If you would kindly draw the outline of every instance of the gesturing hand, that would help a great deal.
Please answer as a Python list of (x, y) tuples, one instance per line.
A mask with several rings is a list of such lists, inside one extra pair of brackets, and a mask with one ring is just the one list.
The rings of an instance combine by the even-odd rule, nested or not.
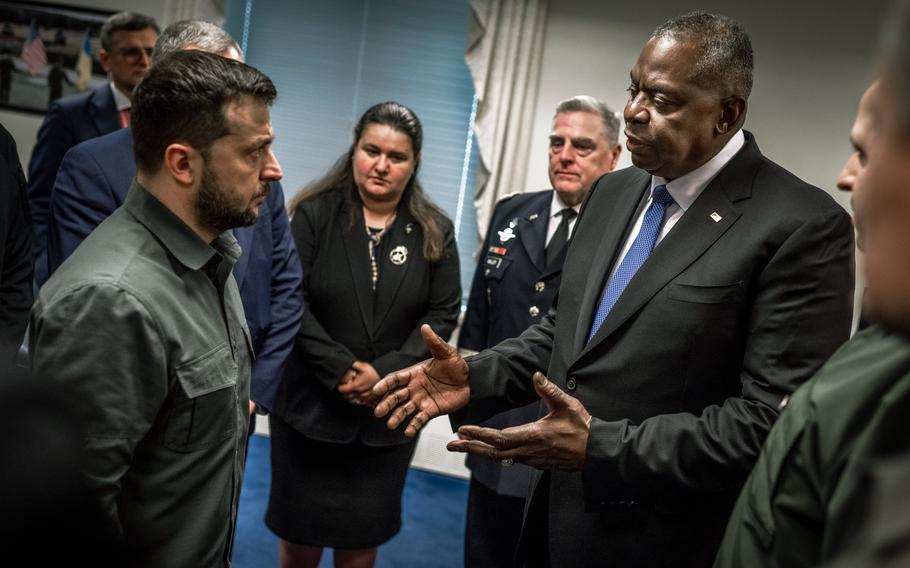
[(394, 429), (413, 414), (404, 432), (406, 436), (413, 437), (431, 419), (441, 414), (448, 414), (466, 405), (469, 399), (468, 368), (463, 358), (459, 356), (456, 349), (445, 342), (427, 324), (420, 327), (423, 338), (430, 351), (432, 358), (397, 372), (389, 374), (373, 387), (373, 394), (383, 397), (374, 410), (375, 416), (382, 417), (392, 412), (387, 422), (388, 428)]
[(472, 454), (498, 461), (512, 460), (540, 469), (551, 469), (563, 471), (579, 471), (584, 467), (591, 416), (577, 399), (568, 395), (545, 377), (541, 372), (534, 374), (533, 381), (535, 389), (550, 411), (547, 415), (535, 422), (501, 430), (476, 426), (461, 426), (458, 431), (459, 440), (452, 441), (447, 446), (447, 450)]

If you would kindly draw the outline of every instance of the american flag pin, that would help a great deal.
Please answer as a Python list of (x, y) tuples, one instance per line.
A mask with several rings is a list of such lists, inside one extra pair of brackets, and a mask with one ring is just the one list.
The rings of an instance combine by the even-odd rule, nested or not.
[(722, 216), (717, 212), (715, 211), (710, 214), (710, 218), (715, 222), (719, 222), (722, 220)]

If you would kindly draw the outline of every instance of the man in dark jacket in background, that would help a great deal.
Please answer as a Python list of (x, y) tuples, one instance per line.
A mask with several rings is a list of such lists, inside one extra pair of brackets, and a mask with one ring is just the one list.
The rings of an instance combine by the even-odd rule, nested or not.
[[(590, 96), (575, 96), (557, 105), (549, 140), (549, 178), (553, 189), (506, 196), (497, 204), (479, 254), (467, 309), (458, 340), (459, 350), (467, 356), (519, 335), (530, 326), (540, 322), (552, 305), (559, 287), (563, 261), (581, 204), (593, 184), (600, 176), (614, 170), (622, 148), (617, 141), (620, 124), (616, 114), (602, 102)], [(531, 480), (531, 468), (521, 464), (505, 464), (468, 456), (466, 464), (472, 471), (468, 505), (465, 547), (465, 565), (476, 568), (504, 566), (511, 562), (520, 534), (526, 492)], [(538, 402), (497, 415), (486, 423), (492, 427), (501, 428), (532, 422), (537, 418)]]
[(32, 285), (33, 268), (32, 253), (32, 232), (26, 192), (26, 182), (19, 160), (15, 142), (7, 130), (0, 125), (0, 376), (15, 360), (16, 354), (23, 339), (33, 298)]

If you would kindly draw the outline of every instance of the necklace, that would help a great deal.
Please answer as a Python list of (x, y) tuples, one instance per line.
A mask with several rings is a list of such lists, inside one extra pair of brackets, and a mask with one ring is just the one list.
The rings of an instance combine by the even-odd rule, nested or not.
[(378, 281), (379, 274), (378, 265), (378, 251), (382, 237), (391, 225), (397, 215), (394, 211), (385, 221), (383, 227), (371, 227), (365, 223), (365, 228), (368, 239), (368, 243), (371, 267), (371, 281), (372, 291), (375, 292)]

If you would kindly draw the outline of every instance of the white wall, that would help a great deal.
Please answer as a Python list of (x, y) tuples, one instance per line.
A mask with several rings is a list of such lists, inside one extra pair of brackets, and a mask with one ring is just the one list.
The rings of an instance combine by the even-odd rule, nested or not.
[[(849, 152), (848, 136), (859, 97), (868, 83), (878, 28), (887, 3), (883, 0), (872, 0), (847, 11), (830, 2), (767, 0), (763, 2), (743, 2), (650, 0), (643, 2), (552, 0), (549, 7), (539, 98), (532, 140), (534, 147), (528, 169), (528, 189), (547, 188), (546, 148), (553, 110), (560, 100), (579, 93), (598, 96), (619, 112), (625, 104), (630, 69), (654, 27), (669, 18), (697, 8), (724, 13), (742, 22), (752, 38), (755, 57), (755, 82), (746, 124), (765, 154), (809, 182), (831, 192), (846, 207), (849, 199), (835, 189), (835, 180)], [(624, 151), (619, 166), (631, 165), (628, 153)]]

